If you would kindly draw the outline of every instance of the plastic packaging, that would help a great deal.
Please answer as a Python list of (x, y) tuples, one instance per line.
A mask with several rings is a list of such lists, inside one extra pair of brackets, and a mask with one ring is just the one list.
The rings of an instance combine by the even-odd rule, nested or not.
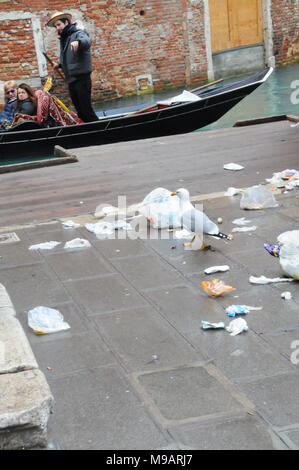
[(250, 210), (261, 209), (273, 207), (277, 207), (278, 205), (273, 194), (265, 188), (260, 185), (255, 185), (245, 190), (242, 196), (240, 203), (240, 208)]
[(180, 204), (178, 196), (171, 196), (171, 192), (164, 188), (157, 188), (150, 192), (144, 199), (140, 205), (139, 211), (143, 215), (151, 222), (154, 228), (178, 228), (182, 226), (180, 211)]
[(207, 281), (203, 281), (201, 284), (202, 287), (209, 295), (218, 297), (219, 296), (223, 294), (231, 291), (235, 289), (235, 288), (229, 285), (227, 285), (222, 281), (216, 278), (211, 281), (211, 282)]
[(275, 257), (279, 257), (280, 251), (280, 246), (278, 245), (272, 245), (265, 243), (264, 242), (264, 247), (267, 251), (270, 254)]
[(243, 315), (249, 313), (249, 311), (246, 307), (245, 305), (232, 305), (226, 308), (226, 313), (227, 313), (229, 317), (234, 317), (237, 315)]
[(242, 318), (239, 318), (232, 320), (229, 325), (226, 329), (230, 334), (231, 336), (235, 336), (239, 334), (244, 331), (246, 331), (248, 330), (248, 326), (246, 321)]
[(207, 268), (204, 270), (205, 274), (212, 274), (218, 272), (225, 272), (229, 270), (231, 268), (227, 265), (223, 265), (221, 266), (214, 266)]
[(225, 326), (224, 322), (214, 323), (209, 322), (205, 321), (202, 321), (202, 328), (205, 329), (224, 329), (225, 327)]
[(28, 324), (30, 328), (32, 328), (35, 333), (39, 335), (44, 334), (48, 334), (70, 329), (70, 325), (64, 321), (63, 315), (57, 310), (50, 308), (42, 306), (38, 306), (28, 312)]

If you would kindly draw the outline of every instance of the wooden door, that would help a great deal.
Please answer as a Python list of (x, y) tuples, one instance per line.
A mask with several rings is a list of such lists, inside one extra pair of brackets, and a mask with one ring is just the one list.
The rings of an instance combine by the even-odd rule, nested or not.
[(211, 38), (212, 52), (260, 43), (263, 41), (262, 8), (262, 0), (209, 0)]

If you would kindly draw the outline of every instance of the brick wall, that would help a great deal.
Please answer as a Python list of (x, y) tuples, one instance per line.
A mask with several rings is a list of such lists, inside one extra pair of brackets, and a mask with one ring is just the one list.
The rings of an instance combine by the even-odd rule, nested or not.
[[(93, 71), (93, 100), (110, 99), (117, 96), (160, 88), (179, 86), (185, 83), (190, 84), (207, 79), (207, 63), (206, 59), (202, 0), (119, 0), (71, 1), (65, 0), (63, 4), (65, 11), (72, 12), (73, 18), (81, 20), (90, 34), (92, 41)], [(6, 1), (0, 0), (0, 80), (14, 78), (22, 80), (38, 78), (39, 74), (30, 19), (3, 19), (3, 13), (13, 12), (20, 15), (24, 12), (35, 14), (41, 22), (44, 44), (49, 56), (53, 59), (58, 58), (59, 48), (55, 30), (44, 25), (51, 12), (61, 9), (61, 1)], [(67, 90), (61, 79), (57, 78), (56, 83), (55, 94), (66, 97)], [(48, 66), (49, 74), (53, 73), (52, 66)]]
[(273, 38), (274, 54), (276, 58), (276, 64), (278, 65), (294, 61), (299, 59), (299, 0), (272, 0), (272, 11), (273, 33)]

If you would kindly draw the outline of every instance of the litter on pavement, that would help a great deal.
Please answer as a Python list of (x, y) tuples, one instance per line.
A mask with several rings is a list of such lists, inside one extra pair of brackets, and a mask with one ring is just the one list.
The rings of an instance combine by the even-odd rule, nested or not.
[(246, 321), (242, 318), (239, 318), (232, 320), (229, 325), (226, 329), (230, 334), (231, 336), (235, 336), (239, 334), (244, 331), (246, 331), (248, 330), (248, 326)]
[(227, 285), (222, 281), (216, 278), (211, 281), (212, 282), (206, 281), (202, 281), (201, 285), (205, 292), (212, 296), (216, 296), (217, 297), (223, 294), (231, 291), (235, 289), (235, 288), (229, 285)]
[(248, 210), (255, 210), (269, 208), (277, 207), (279, 205), (275, 199), (274, 195), (267, 189), (260, 185), (254, 185), (254, 186), (247, 188), (242, 195), (240, 203), (240, 208)]
[(61, 331), (70, 329), (70, 325), (64, 321), (64, 316), (57, 310), (52, 308), (41, 306), (39, 306), (29, 311), (28, 312), (28, 326), (33, 329), (34, 332), (39, 335), (46, 334), (55, 333)]
[(29, 250), (49, 250), (53, 249), (53, 248), (61, 243), (62, 242), (52, 241), (48, 241), (50, 242), (46, 242), (39, 244), (31, 245), (29, 248)]
[(221, 266), (214, 266), (207, 268), (204, 270), (205, 274), (212, 274), (218, 272), (225, 272), (229, 270), (231, 268), (227, 265), (223, 265)]
[(282, 278), (276, 277), (278, 278), (268, 278), (262, 275), (261, 277), (250, 276), (249, 281), (250, 283), (255, 284), (264, 284), (262, 285), (273, 283), (286, 282), (290, 282), (294, 280), (295, 279), (287, 278)]
[(237, 171), (244, 169), (245, 168), (241, 165), (234, 163), (228, 163), (223, 166), (223, 168), (228, 170)]
[(77, 239), (74, 239), (65, 243), (64, 248), (67, 249), (82, 248), (86, 248), (91, 247), (91, 245), (89, 241), (84, 239), (79, 238), (75, 238)]

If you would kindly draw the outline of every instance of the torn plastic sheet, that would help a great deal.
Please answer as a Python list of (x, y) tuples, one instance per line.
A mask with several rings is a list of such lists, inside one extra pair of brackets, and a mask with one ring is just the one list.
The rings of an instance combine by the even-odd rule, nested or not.
[(61, 243), (62, 242), (52, 241), (48, 241), (50, 242), (45, 242), (40, 244), (32, 245), (29, 248), (29, 250), (50, 250), (52, 249)]
[(287, 282), (291, 282), (295, 280), (291, 278), (278, 278), (280, 277), (274, 278), (268, 278), (262, 275), (263, 276), (258, 277), (252, 276), (249, 277), (249, 282), (253, 284), (261, 284), (263, 285), (271, 283)]
[(237, 315), (241, 315), (246, 314), (253, 310), (262, 310), (262, 307), (256, 307), (244, 305), (230, 305), (230, 306), (226, 308), (226, 313), (227, 313), (229, 317), (234, 317)]

